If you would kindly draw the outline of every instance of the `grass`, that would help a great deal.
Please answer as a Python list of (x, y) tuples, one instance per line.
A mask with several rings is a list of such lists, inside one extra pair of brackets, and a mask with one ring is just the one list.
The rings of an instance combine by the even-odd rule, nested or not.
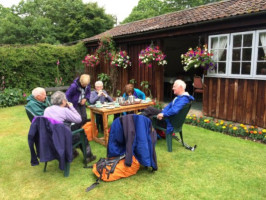
[[(197, 144), (198, 147), (195, 152), (188, 151), (177, 142), (173, 140), (173, 152), (169, 154), (166, 150), (166, 140), (160, 140), (157, 142), (156, 149), (158, 164), (158, 171), (152, 172), (142, 167), (137, 174), (131, 177), (108, 183), (104, 182), (88, 193), (84, 190), (96, 180), (96, 178), (90, 169), (84, 169), (82, 163), (82, 157), (78, 156), (71, 164), (70, 175), (67, 179), (63, 177), (63, 172), (58, 169), (58, 161), (49, 161), (46, 174), (43, 171), (43, 162), (38, 166), (31, 167), (30, 162), (30, 153), (27, 141), (27, 136), (30, 125), (23, 106), (15, 106), (15, 107), (0, 109), (0, 199), (150, 199), (242, 199), (266, 199), (266, 145), (253, 142), (225, 135), (189, 125), (184, 125), (183, 129), (185, 141), (191, 145)], [(106, 148), (94, 142), (90, 142), (93, 152), (98, 158), (106, 156)]]

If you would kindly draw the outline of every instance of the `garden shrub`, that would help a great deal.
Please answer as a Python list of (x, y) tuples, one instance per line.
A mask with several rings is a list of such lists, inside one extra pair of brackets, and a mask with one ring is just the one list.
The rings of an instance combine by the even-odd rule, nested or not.
[(8, 107), (13, 106), (27, 102), (26, 101), (26, 94), (21, 91), (23, 90), (15, 88), (11, 89), (10, 88), (6, 88), (2, 91), (0, 91), (0, 107)]
[(87, 53), (86, 47), (81, 43), (78, 44), (73, 46), (53, 45), (45, 44), (29, 45), (25, 46), (21, 45), (6, 45), (0, 46), (0, 77), (4, 77), (5, 83), (5, 87), (10, 88), (18, 88), (24, 91), (30, 91), (36, 87), (51, 87), (56, 86), (55, 80), (58, 75), (57, 72), (57, 62), (60, 61), (59, 68), (59, 72), (60, 76), (65, 85), (69, 85), (78, 74), (81, 70), (79, 69), (83, 68), (82, 60)]

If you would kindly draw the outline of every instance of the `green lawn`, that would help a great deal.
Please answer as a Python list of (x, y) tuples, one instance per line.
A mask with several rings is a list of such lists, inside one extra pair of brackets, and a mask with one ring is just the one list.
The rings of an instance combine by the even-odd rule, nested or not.
[[(43, 172), (43, 162), (39, 166), (31, 167), (30, 162), (30, 153), (27, 141), (27, 135), (30, 124), (26, 116), (23, 105), (15, 107), (0, 109), (0, 199), (116, 199), (199, 199), (227, 199), (231, 200), (240, 199), (252, 199), (257, 200), (262, 199), (266, 199), (266, 145), (245, 140), (187, 125), (184, 125), (183, 129), (185, 141), (191, 145), (197, 144), (199, 146), (194, 153), (185, 149), (176, 141), (173, 141), (173, 152), (169, 154), (166, 150), (166, 140), (160, 140), (157, 142), (156, 149), (158, 164), (158, 171), (153, 173), (142, 167), (135, 176), (108, 183), (103, 182), (93, 190), (88, 193), (84, 190), (93, 183), (96, 178), (90, 169), (84, 169), (82, 163), (82, 158), (80, 154), (71, 164), (70, 175), (67, 179), (63, 177), (63, 172), (58, 169), (58, 161), (53, 161), (48, 163), (47, 172)], [(97, 159), (106, 156), (106, 148), (94, 142), (91, 142), (93, 153), (97, 155)]]

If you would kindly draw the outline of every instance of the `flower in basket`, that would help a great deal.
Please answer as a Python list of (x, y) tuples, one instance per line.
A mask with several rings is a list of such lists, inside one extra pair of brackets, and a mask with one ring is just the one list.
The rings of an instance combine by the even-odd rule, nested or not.
[(99, 57), (95, 55), (93, 55), (87, 54), (89, 55), (85, 56), (84, 60), (82, 60), (82, 63), (84, 63), (86, 67), (94, 67), (98, 65), (99, 63)]
[(156, 62), (158, 65), (162, 65), (162, 66), (167, 64), (167, 61), (165, 59), (166, 55), (163, 54), (161, 50), (160, 51), (158, 46), (154, 47), (153, 46), (152, 44), (145, 49), (141, 50), (140, 54), (139, 55), (139, 63), (141, 64), (148, 65), (148, 67), (150, 67), (152, 66), (152, 62)]
[(111, 65), (118, 67), (128, 68), (126, 67), (131, 66), (130, 57), (128, 56), (126, 51), (121, 51), (117, 53), (112, 57)]
[(217, 66), (216, 65), (212, 58), (213, 54), (210, 52), (208, 52), (207, 45), (203, 45), (203, 48), (199, 47), (197, 47), (193, 50), (191, 47), (186, 54), (181, 54), (181, 61), (184, 66), (184, 70), (187, 71), (192, 68), (196, 68), (201, 67), (205, 70), (207, 71), (209, 69), (213, 69)]

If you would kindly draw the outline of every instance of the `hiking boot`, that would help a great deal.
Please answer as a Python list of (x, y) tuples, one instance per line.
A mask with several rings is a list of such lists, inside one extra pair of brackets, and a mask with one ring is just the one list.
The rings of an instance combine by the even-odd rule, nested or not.
[(92, 157), (87, 157), (86, 160), (87, 163), (89, 163), (95, 160), (96, 160), (96, 156), (94, 155), (90, 156)]

